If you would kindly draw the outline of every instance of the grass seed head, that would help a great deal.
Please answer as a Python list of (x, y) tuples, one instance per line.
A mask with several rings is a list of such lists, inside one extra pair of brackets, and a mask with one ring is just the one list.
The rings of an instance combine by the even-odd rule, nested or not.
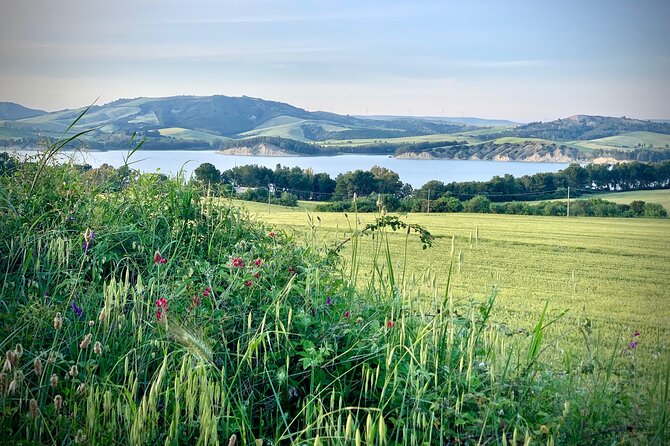
[(41, 376), (43, 371), (42, 363), (39, 357), (36, 357), (33, 364), (34, 364), (34, 369), (35, 373), (37, 376)]
[(63, 403), (63, 399), (61, 395), (59, 394), (54, 397), (54, 406), (56, 410), (56, 411), (60, 411), (62, 408)]
[(50, 378), (50, 384), (52, 388), (54, 388), (58, 385), (58, 381), (59, 381), (58, 377), (56, 374), (52, 374)]
[(63, 320), (62, 316), (60, 312), (57, 312), (55, 318), (54, 316), (53, 325), (56, 330), (60, 330), (62, 328)]

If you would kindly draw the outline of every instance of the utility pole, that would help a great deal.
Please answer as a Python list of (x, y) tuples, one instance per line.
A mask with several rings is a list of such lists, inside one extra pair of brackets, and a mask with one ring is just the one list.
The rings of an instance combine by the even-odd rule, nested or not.
[(428, 192), (428, 196), (427, 209), (427, 213), (430, 214), (430, 194), (431, 190), (429, 188)]
[(567, 192), (567, 217), (571, 216), (570, 215), (570, 188), (568, 185)]

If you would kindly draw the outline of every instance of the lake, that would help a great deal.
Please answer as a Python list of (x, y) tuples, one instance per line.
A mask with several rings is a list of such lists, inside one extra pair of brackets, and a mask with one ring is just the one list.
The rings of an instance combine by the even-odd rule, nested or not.
[[(384, 155), (351, 155), (304, 157), (278, 157), (222, 155), (212, 151), (137, 151), (130, 160), (131, 167), (144, 172), (153, 172), (157, 170), (168, 175), (174, 175), (183, 169), (186, 178), (202, 163), (211, 163), (221, 171), (237, 166), (253, 164), (264, 166), (274, 169), (277, 164), (290, 167), (312, 168), (315, 173), (326, 172), (333, 178), (342, 173), (358, 169), (368, 170), (374, 165), (385, 167), (399, 174), (401, 181), (418, 188), (430, 180), (439, 180), (447, 183), (455, 181), (486, 181), (497, 175), (511, 174), (517, 177), (543, 172), (555, 172), (569, 166), (563, 163), (509, 162), (457, 160), (414, 160), (390, 158)], [(117, 167), (124, 163), (125, 151), (109, 151), (105, 152), (65, 152), (94, 167), (98, 167), (104, 163)]]

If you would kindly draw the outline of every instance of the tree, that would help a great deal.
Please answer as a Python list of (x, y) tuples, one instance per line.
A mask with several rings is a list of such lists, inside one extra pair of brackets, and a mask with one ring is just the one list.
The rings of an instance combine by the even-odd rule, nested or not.
[(489, 213), (491, 201), (486, 197), (482, 195), (477, 195), (471, 199), (464, 202), (463, 204), (463, 208), (465, 212), (478, 213)]
[(209, 163), (203, 163), (194, 170), (194, 173), (197, 180), (202, 182), (206, 184), (215, 184), (219, 182), (221, 178), (221, 173), (213, 164)]
[(387, 168), (378, 166), (373, 166), (370, 170), (377, 182), (376, 192), (383, 194), (399, 195), (403, 185), (398, 174), (395, 172)]

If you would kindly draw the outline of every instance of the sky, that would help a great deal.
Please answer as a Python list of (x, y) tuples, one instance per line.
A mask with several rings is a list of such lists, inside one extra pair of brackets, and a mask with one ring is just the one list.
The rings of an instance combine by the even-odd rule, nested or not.
[(301, 108), (347, 114), (434, 116), (472, 116), (520, 121), (546, 121), (581, 113), (654, 119), (670, 119), (670, 0), (487, 1), (303, 0), (194, 0), (190, 1), (152, 0), (3, 0), (0, 6), (0, 99), (50, 111), (143, 96), (204, 95), (250, 96), (286, 102)]

